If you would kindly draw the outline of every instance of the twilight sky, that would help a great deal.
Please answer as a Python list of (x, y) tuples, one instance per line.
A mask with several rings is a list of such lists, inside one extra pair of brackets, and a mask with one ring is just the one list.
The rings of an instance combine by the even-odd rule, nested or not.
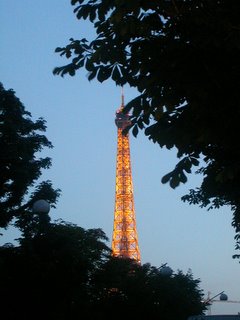
[[(62, 193), (56, 209), (51, 211), (52, 220), (61, 218), (85, 228), (102, 228), (111, 241), (113, 223), (117, 130), (114, 123), (115, 112), (121, 102), (121, 90), (110, 80), (101, 84), (95, 80), (88, 82), (85, 70), (81, 70), (74, 78), (53, 76), (52, 71), (54, 67), (63, 65), (66, 61), (53, 51), (58, 46), (63, 46), (68, 43), (69, 38), (91, 38), (95, 32), (90, 24), (77, 21), (69, 0), (0, 0), (0, 66), (1, 76), (0, 81), (6, 89), (12, 88), (35, 120), (42, 116), (47, 122), (46, 136), (55, 145), (53, 149), (42, 152), (41, 156), (51, 156), (53, 165), (50, 169), (45, 171), (41, 179), (51, 179), (55, 187), (61, 189)], [(228, 207), (210, 211), (183, 203), (179, 198), (199, 183), (200, 179), (194, 175), (189, 177), (189, 182), (173, 191), (168, 185), (161, 184), (161, 177), (176, 165), (176, 152), (163, 149), (149, 141), (142, 131), (136, 139), (130, 135), (132, 169), (138, 234), (142, 263), (149, 262), (156, 267), (166, 262), (174, 270), (192, 271), (194, 278), (200, 278), (205, 295), (210, 291), (212, 296), (224, 290), (230, 300), (240, 301), (240, 266), (238, 261), (231, 258), (234, 253), (234, 230), (231, 225), (231, 213)], [(211, 314), (235, 314), (240, 311), (240, 303), (226, 303), (214, 302), (211, 308)], [(0, 240), (1, 244), (16, 238), (15, 230), (9, 230)], [(135, 97), (138, 92), (125, 86), (125, 103)]]

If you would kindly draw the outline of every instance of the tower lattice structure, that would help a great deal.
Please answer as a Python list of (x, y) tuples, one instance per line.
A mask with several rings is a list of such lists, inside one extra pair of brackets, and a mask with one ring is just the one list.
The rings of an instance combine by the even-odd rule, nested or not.
[(122, 94), (122, 106), (117, 110), (116, 115), (115, 122), (118, 129), (117, 152), (116, 177), (115, 200), (113, 233), (112, 240), (112, 252), (114, 256), (133, 259), (140, 263), (140, 252), (138, 243), (138, 239), (136, 223), (136, 218), (134, 204), (134, 200), (132, 176), (130, 153), (129, 134), (124, 132), (125, 128), (130, 125), (129, 115), (122, 112), (124, 105), (124, 99)]

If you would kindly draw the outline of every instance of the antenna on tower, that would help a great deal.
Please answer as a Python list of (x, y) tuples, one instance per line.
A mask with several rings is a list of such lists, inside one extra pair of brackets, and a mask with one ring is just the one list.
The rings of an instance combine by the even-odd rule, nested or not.
[(124, 107), (124, 90), (122, 85), (121, 88), (121, 111)]

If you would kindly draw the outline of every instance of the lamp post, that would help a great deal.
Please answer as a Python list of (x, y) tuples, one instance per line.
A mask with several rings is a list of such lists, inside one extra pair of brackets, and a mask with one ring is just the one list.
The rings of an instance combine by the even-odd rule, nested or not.
[(168, 266), (167, 267), (167, 263), (163, 264), (160, 268), (160, 273), (165, 276), (171, 276), (173, 274), (173, 270)]
[[(213, 302), (217, 302), (232, 303), (240, 303), (240, 301), (233, 300), (229, 300), (227, 294), (223, 293), (225, 292), (223, 291), (214, 296), (210, 298), (210, 292), (208, 292), (208, 298), (203, 302), (208, 303), (210, 303), (208, 307), (208, 315), (211, 315), (211, 305)], [(218, 297), (219, 297), (219, 299), (214, 299)]]
[(43, 199), (42, 199), (35, 201), (32, 208), (33, 213), (43, 213), (48, 214), (50, 210), (50, 206), (49, 202)]
[(49, 224), (50, 219), (48, 214), (50, 210), (50, 206), (49, 202), (43, 199), (39, 199), (33, 203), (32, 210), (33, 213), (38, 215), (39, 227), (39, 234), (41, 234), (45, 231)]
[[(211, 315), (211, 303), (217, 301), (226, 301), (228, 300), (228, 296), (223, 292), (225, 291), (223, 291), (210, 298), (210, 292), (208, 292), (208, 297), (205, 301), (205, 303), (209, 303), (208, 310), (208, 315)], [(219, 297), (219, 300), (214, 299), (217, 297)]]

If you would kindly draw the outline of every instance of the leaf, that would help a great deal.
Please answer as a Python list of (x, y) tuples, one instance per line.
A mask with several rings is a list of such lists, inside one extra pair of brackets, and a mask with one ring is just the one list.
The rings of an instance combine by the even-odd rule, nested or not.
[(106, 80), (110, 77), (111, 73), (111, 68), (105, 67), (100, 67), (98, 73), (97, 78), (99, 82), (102, 82)]
[(194, 166), (198, 166), (199, 165), (199, 161), (195, 158), (191, 157), (191, 161)]
[(170, 187), (174, 189), (180, 184), (180, 181), (177, 175), (174, 175), (170, 181)]
[(91, 5), (87, 4), (83, 5), (82, 5), (80, 10), (78, 11), (77, 15), (76, 15), (78, 19), (82, 19), (86, 20), (87, 18), (90, 13), (91, 7)]
[(139, 129), (138, 131), (138, 127), (136, 124), (133, 128), (132, 132), (134, 137), (137, 137), (138, 133)]
[(53, 70), (53, 74), (55, 75), (59, 75), (63, 77), (66, 72), (66, 70), (65, 72), (66, 66), (62, 66), (64, 67), (55, 67)]
[(78, 63), (77, 62), (77, 67), (80, 68), (84, 65), (84, 60), (82, 57), (81, 61), (80, 59)]
[(94, 8), (93, 10), (91, 10), (89, 18), (92, 23), (96, 18), (96, 12)]
[(76, 5), (77, 1), (80, 5), (84, 0), (71, 0), (71, 5)]
[(125, 107), (126, 110), (129, 111), (132, 109), (133, 109), (141, 104), (141, 101), (142, 95), (140, 95), (130, 101)]
[(75, 15), (77, 11), (78, 12), (81, 7), (80, 5), (76, 7), (73, 11), (74, 14), (75, 12)]
[(138, 127), (141, 129), (145, 128), (144, 127), (143, 121), (142, 118), (139, 118), (137, 122)]
[(76, 57), (72, 59), (72, 63), (75, 65), (80, 61), (84, 60), (80, 57)]
[(112, 73), (112, 78), (115, 82), (116, 81), (120, 80), (121, 75), (118, 67), (116, 66), (115, 66)]
[(74, 76), (75, 74), (75, 70), (76, 69), (72, 68), (71, 69), (70, 68), (68, 72), (70, 76)]
[(142, 117), (143, 122), (147, 125), (149, 125), (150, 121), (149, 116), (149, 114), (144, 114)]
[(154, 114), (154, 118), (157, 122), (161, 117), (162, 119), (163, 113), (163, 108), (162, 107), (158, 107), (155, 112)]
[(184, 162), (183, 168), (187, 173), (191, 173), (191, 168), (192, 164), (190, 160), (188, 159), (190, 158), (186, 158)]
[(62, 52), (64, 49), (60, 47), (57, 47), (55, 50), (56, 54), (58, 52)]
[(69, 58), (71, 57), (72, 53), (70, 49), (66, 49), (65, 52), (66, 57)]
[(167, 174), (162, 177), (161, 182), (164, 184), (168, 182), (172, 176), (172, 172), (171, 172)]
[(94, 65), (90, 59), (87, 59), (85, 65), (85, 69), (86, 67), (87, 71), (92, 71), (94, 69)]
[(182, 171), (180, 174), (180, 182), (185, 183), (187, 182), (187, 177), (186, 176)]
[(96, 76), (97, 70), (99, 69), (95, 68), (94, 70), (88, 73), (88, 79), (89, 81), (93, 80)]

